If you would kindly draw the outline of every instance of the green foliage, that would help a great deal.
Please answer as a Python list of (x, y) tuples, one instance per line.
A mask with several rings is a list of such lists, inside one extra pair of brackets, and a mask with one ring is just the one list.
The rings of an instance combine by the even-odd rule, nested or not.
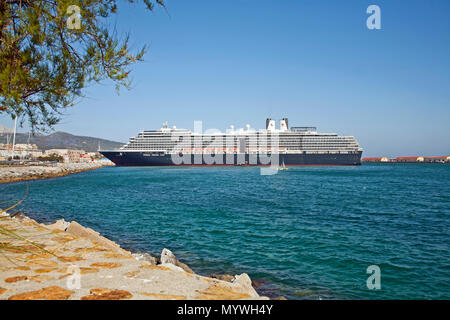
[[(116, 88), (123, 87), (129, 88), (130, 82), (129, 74), (131, 65), (142, 60), (146, 50), (145, 47), (136, 53), (130, 53), (127, 36), (122, 39), (108, 29), (107, 21), (109, 16), (117, 12), (117, 0), (0, 0), (0, 114), (5, 113), (18, 118), (22, 124), (24, 120), (28, 120), (33, 131), (44, 131), (57, 123), (64, 108), (72, 106), (77, 98), (82, 96), (82, 90), (89, 83), (109, 79), (115, 82)], [(162, 0), (142, 0), (147, 10), (153, 10), (156, 4), (165, 7)], [(79, 16), (69, 8), (73, 4), (80, 8)], [(80, 22), (79, 28), (73, 27), (78, 17)], [(126, 2), (135, 3), (135, 0), (126, 0)]]

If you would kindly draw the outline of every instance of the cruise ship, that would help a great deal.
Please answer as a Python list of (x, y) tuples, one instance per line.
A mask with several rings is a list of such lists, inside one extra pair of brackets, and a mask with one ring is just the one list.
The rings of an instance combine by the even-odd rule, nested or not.
[(281, 164), (285, 166), (306, 165), (361, 165), (362, 148), (353, 136), (343, 136), (333, 133), (319, 133), (316, 127), (289, 127), (288, 118), (283, 118), (276, 129), (276, 121), (272, 119), (266, 119), (265, 129), (255, 130), (248, 125), (244, 128), (235, 129), (233, 125), (224, 133), (217, 130), (209, 130), (205, 132), (198, 130), (198, 124), (194, 124), (194, 131), (168, 126), (167, 122), (158, 130), (141, 131), (136, 137), (131, 137), (128, 143), (117, 150), (98, 150), (118, 166), (248, 166), (277, 166)]

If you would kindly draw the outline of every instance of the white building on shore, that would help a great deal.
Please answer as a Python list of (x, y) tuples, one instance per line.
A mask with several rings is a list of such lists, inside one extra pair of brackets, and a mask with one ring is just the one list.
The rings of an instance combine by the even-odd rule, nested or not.
[[(33, 144), (16, 144), (14, 147), (14, 156), (18, 156), (20, 158), (35, 158), (39, 157), (43, 155), (42, 151), (38, 149), (37, 145)], [(13, 155), (13, 148), (12, 144), (0, 144), (0, 160), (6, 160)]]

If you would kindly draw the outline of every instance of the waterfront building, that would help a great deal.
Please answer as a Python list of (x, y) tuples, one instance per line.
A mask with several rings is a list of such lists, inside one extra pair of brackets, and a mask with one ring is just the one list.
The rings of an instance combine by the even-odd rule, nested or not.
[(446, 162), (449, 163), (450, 161), (450, 156), (430, 156), (428, 157), (424, 157), (424, 162), (428, 162), (433, 163), (433, 162), (442, 163)]
[(395, 162), (403, 163), (407, 163), (418, 162), (418, 158), (420, 157), (397, 157), (396, 159), (395, 157)]
[(50, 149), (45, 151), (45, 154), (48, 155), (55, 154), (63, 157), (64, 161), (64, 162), (71, 163), (79, 163), (81, 158), (81, 156), (85, 154), (84, 150), (63, 149)]

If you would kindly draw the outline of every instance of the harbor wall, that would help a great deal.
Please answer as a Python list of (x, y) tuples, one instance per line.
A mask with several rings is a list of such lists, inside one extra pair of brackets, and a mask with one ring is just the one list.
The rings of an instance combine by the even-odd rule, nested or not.
[(90, 162), (88, 163), (58, 163), (43, 165), (29, 165), (25, 166), (7, 165), (0, 165), (0, 183), (6, 183), (39, 179), (45, 179), (59, 177), (90, 170), (97, 169), (103, 167), (103, 164), (98, 162)]

